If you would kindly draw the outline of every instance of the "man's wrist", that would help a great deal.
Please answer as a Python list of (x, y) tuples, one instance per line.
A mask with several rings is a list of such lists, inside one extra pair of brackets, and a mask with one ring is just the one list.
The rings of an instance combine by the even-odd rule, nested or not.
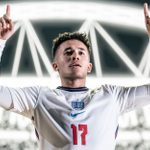
[(6, 42), (6, 40), (0, 39), (0, 46), (5, 46)]
[(1, 57), (6, 43), (6, 40), (0, 39), (0, 59), (1, 61)]

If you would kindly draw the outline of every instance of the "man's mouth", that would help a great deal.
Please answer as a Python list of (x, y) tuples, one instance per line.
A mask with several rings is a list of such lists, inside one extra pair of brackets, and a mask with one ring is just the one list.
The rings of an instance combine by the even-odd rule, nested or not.
[(69, 67), (81, 67), (81, 65), (79, 64), (73, 64), (69, 65)]

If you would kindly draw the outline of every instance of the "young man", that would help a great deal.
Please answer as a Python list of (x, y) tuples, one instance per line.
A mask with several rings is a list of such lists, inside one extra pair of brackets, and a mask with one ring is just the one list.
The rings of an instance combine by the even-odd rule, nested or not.
[[(7, 110), (13, 111), (29, 118), (32, 120), (37, 132), (41, 150), (115, 150), (116, 138), (118, 127), (118, 118), (120, 114), (134, 109), (150, 103), (150, 85), (146, 85), (128, 88), (115, 86), (106, 85), (94, 90), (89, 90), (85, 85), (87, 74), (91, 72), (92, 68), (92, 64), (90, 62), (90, 45), (85, 34), (74, 32), (76, 33), (68, 33), (60, 34), (59, 37), (54, 40), (53, 53), (54, 60), (53, 65), (54, 70), (59, 72), (61, 82), (61, 86), (56, 89), (52, 89), (45, 87), (32, 87), (15, 89), (6, 87), (0, 87), (0, 106)], [(13, 29), (13, 24), (10, 18), (10, 7), (7, 5), (6, 13), (0, 20), (0, 39), (5, 40), (10, 37)], [(147, 30), (150, 36), (150, 19), (148, 13), (148, 8), (147, 4), (144, 4), (144, 11)], [(0, 49), (2, 54), (4, 43), (1, 43)]]

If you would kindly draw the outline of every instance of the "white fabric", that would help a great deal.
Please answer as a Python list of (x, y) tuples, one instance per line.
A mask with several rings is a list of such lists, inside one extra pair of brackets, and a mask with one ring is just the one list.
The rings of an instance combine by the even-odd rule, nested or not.
[(1, 59), (2, 53), (6, 43), (6, 40), (4, 40), (0, 39), (0, 61)]
[[(71, 92), (58, 89), (53, 90), (46, 87), (33, 87), (16, 89), (1, 87), (0, 94), (0, 105), (6, 109), (10, 109), (10, 106), (12, 106), (11, 110), (15, 112), (23, 115), (28, 117), (32, 119), (34, 116), (34, 124), (37, 130), (40, 135), (40, 141), (41, 150), (54, 150), (58, 149), (63, 150), (98, 150), (96, 149), (114, 150), (116, 142), (115, 135), (116, 130), (118, 125), (118, 118), (121, 113), (132, 110), (136, 108), (150, 103), (150, 86), (146, 85), (138, 87), (127, 88), (108, 85), (105, 85), (98, 89), (91, 91), (85, 91)], [(76, 110), (71, 107), (71, 102), (76, 100), (85, 102), (85, 108), (81, 110)], [(85, 129), (79, 130), (80, 125), (87, 125), (87, 133), (85, 136), (86, 145), (82, 145), (82, 135)], [(77, 141), (77, 145), (73, 145), (73, 130), (70, 125), (74, 125), (76, 127)], [(71, 117), (71, 112), (75, 113), (79, 113), (75, 118)], [(9, 105), (3, 105), (8, 101)]]

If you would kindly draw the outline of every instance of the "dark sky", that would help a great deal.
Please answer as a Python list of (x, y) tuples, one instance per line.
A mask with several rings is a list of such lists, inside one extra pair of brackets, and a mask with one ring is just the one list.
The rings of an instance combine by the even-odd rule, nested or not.
[[(143, 55), (144, 47), (147, 44), (148, 40), (145, 32), (140, 32), (140, 31), (136, 33), (135, 32), (131, 30), (129, 31), (124, 29), (109, 25), (110, 24), (101, 24), (107, 31), (114, 38), (125, 47), (126, 52), (138, 67), (139, 61)], [(79, 29), (82, 23), (83, 22), (78, 22), (76, 21), (71, 23), (69, 22), (53, 22), (55, 23), (43, 21), (42, 22), (38, 21), (36, 22), (32, 21), (32, 24), (38, 36), (39, 36), (49, 58), (52, 59), (51, 56), (51, 51), (50, 51), (52, 46), (50, 41), (60, 33), (68, 31), (70, 32), (75, 31)], [(128, 75), (132, 75), (131, 71), (130, 71), (124, 63), (113, 53), (111, 48), (108, 44), (102, 37), (100, 34), (96, 33), (97, 34), (98, 42), (101, 48), (101, 56), (100, 54), (103, 73), (103, 75), (118, 74)], [(11, 74), (12, 67), (12, 63), (14, 60), (14, 56), (15, 52), (18, 39), (19, 32), (18, 30), (9, 41), (9, 44), (7, 44), (4, 52), (3, 55), (0, 68), (0, 72), (3, 74)], [(25, 38), (24, 47), (20, 64), (19, 73), (19, 75), (26, 74), (30, 74), (35, 75), (35, 69), (33, 63), (32, 57), (31, 57), (29, 45), (27, 41), (27, 37), (25, 35)], [(143, 6), (143, 3), (147, 0), (68, 0), (68, 2), (72, 1), (77, 2), (85, 1), (90, 2), (100, 2), (121, 3), (125, 4)], [(35, 1), (33, 2), (40, 1), (41, 3), (41, 0), (0, 0), (0, 2), (2, 2), (6, 4), (11, 2), (19, 2), (17, 3), (24, 2), (30, 2)], [(47, 75), (47, 72), (41, 60), (40, 60), (44, 74)], [(93, 74), (95, 74), (95, 70), (93, 68)], [(56, 3), (56, 0), (47, 0), (48, 1), (55, 1)], [(42, 2), (46, 1), (46, 0), (42, 0)], [(66, 1), (64, 0), (58, 0), (61, 1)], [(9, 51), (11, 48), (11, 52)]]

